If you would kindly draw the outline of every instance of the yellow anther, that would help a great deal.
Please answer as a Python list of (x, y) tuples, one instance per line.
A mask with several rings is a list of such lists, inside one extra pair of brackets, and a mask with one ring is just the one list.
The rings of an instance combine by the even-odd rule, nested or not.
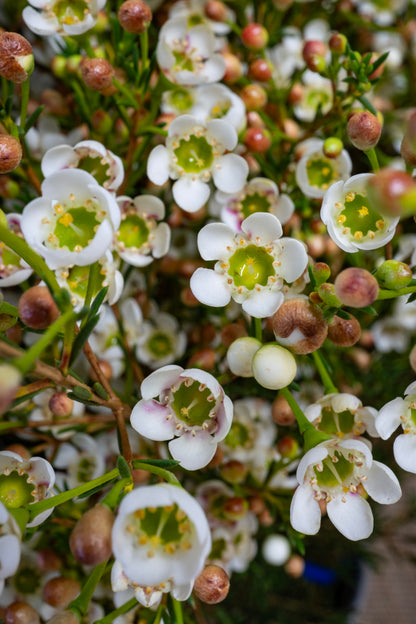
[(164, 546), (164, 551), (169, 554), (174, 554), (176, 550), (176, 546), (174, 544), (170, 543)]
[(377, 229), (380, 230), (384, 227), (385, 224), (383, 219), (381, 219), (377, 221), (376, 224)]
[(350, 191), (346, 194), (345, 199), (346, 202), (351, 202), (353, 201), (355, 197), (355, 193)]
[(346, 220), (347, 219), (346, 215), (341, 214), (337, 219), (337, 222), (341, 224), (343, 224)]
[(322, 174), (326, 176), (326, 175), (330, 174), (330, 168), (328, 167), (324, 167), (322, 170)]
[(355, 233), (354, 231), (354, 236), (355, 240), (361, 240), (363, 236), (363, 233), (358, 230)]
[(66, 227), (67, 227), (73, 222), (73, 218), (71, 214), (67, 212), (58, 220), (58, 222)]
[(369, 211), (367, 207), (363, 205), (358, 211), (360, 217), (363, 217), (368, 215), (369, 213)]
[(140, 536), (138, 541), (140, 545), (146, 545), (148, 543), (148, 539), (147, 536), (143, 535), (141, 536)]
[(145, 510), (143, 509), (137, 509), (134, 513), (135, 518), (139, 519), (143, 519), (145, 516)]

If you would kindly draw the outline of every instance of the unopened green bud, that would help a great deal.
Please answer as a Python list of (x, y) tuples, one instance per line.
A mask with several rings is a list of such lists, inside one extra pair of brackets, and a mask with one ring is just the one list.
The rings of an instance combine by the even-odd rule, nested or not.
[(332, 307), (340, 307), (342, 304), (338, 298), (335, 294), (335, 289), (334, 284), (328, 283), (322, 283), (318, 289), (318, 293), (321, 298), (323, 302)]
[(409, 266), (405, 263), (395, 260), (387, 260), (379, 267), (375, 274), (376, 279), (382, 288), (392, 289), (395, 290), (406, 287), (412, 279), (412, 272)]
[(339, 138), (335, 137), (328, 137), (325, 141), (323, 147), (323, 151), (325, 155), (329, 158), (335, 158), (339, 157), (343, 149), (343, 142)]
[(316, 262), (312, 267), (312, 273), (315, 280), (317, 286), (319, 286), (327, 281), (331, 274), (331, 270), (329, 266), (323, 262)]

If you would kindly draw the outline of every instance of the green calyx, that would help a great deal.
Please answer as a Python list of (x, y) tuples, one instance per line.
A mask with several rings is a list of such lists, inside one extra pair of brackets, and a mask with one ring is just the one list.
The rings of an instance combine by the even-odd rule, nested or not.
[(275, 271), (273, 265), (274, 259), (267, 251), (264, 247), (258, 247), (252, 244), (236, 250), (229, 260), (229, 274), (237, 287), (243, 286), (249, 290), (253, 290), (256, 285), (266, 286), (269, 278), (275, 275)]
[(14, 469), (9, 475), (2, 474), (0, 477), (0, 500), (7, 509), (16, 509), (33, 502), (34, 500), (32, 493), (35, 488), (31, 483), (28, 483), (28, 478), (26, 474), (21, 475)]
[(179, 142), (179, 147), (173, 150), (177, 160), (177, 165), (187, 173), (198, 173), (210, 167), (214, 158), (213, 148), (204, 136), (198, 137), (192, 134), (188, 139), (182, 138)]
[(210, 413), (215, 406), (215, 400), (209, 388), (205, 386), (198, 381), (187, 378), (179, 387), (178, 389), (172, 392), (173, 397), (171, 402), (171, 406), (177, 417), (181, 421), (187, 426), (202, 426), (206, 421), (210, 419)]

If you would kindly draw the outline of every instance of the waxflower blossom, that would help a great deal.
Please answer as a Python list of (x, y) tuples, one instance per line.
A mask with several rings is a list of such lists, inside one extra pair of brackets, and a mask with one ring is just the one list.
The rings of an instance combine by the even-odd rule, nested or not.
[(307, 406), (304, 411), (305, 415), (309, 421), (315, 425), (317, 429), (323, 432), (339, 438), (358, 436), (362, 435), (366, 431), (373, 437), (379, 437), (375, 425), (375, 420), (377, 416), (377, 410), (369, 406), (364, 407), (359, 399), (354, 395), (347, 393), (332, 393), (324, 396), (314, 403)]
[[(2, 242), (0, 242), (0, 287), (4, 288), (5, 287), (14, 286), (26, 280), (33, 273), (33, 269), (29, 266), (16, 254)], [(21, 226), (20, 228), (21, 215), (17, 213), (10, 213), (6, 215), (8, 229), (15, 234), (22, 237)]]
[(160, 600), (163, 593), (171, 592), (174, 598), (182, 601), (188, 598), (192, 590), (195, 579), (201, 572), (211, 548), (211, 537), (207, 520), (199, 503), (188, 493), (180, 487), (167, 484), (158, 484), (138, 488), (127, 494), (121, 502), (112, 532), (113, 551), (116, 560), (112, 572), (112, 583), (113, 591), (120, 591), (130, 586), (134, 589), (137, 600), (146, 606), (155, 606)]
[(58, 470), (66, 472), (57, 472), (57, 484), (64, 489), (66, 483), (68, 488), (73, 488), (96, 478), (104, 474), (105, 470), (105, 449), (101, 448), (93, 437), (87, 434), (81, 433), (75, 433), (71, 438), (71, 442), (65, 442), (61, 444), (54, 460), (54, 465)]
[(173, 4), (169, 11), (169, 18), (180, 17), (184, 17), (188, 19), (189, 23), (194, 24), (202, 23), (207, 24), (217, 36), (225, 35), (229, 33), (231, 29), (229, 23), (235, 23), (235, 13), (228, 7), (224, 4), (225, 21), (212, 20), (208, 18), (205, 10), (207, 4), (206, 0), (179, 0)]
[(294, 107), (294, 112), (297, 118), (302, 121), (309, 122), (314, 120), (319, 109), (323, 115), (329, 112), (332, 107), (333, 99), (331, 81), (307, 69), (302, 75), (303, 89), (302, 96), (299, 102)]
[(138, 361), (145, 364), (153, 369), (169, 364), (181, 358), (185, 352), (187, 341), (185, 332), (181, 330), (177, 319), (173, 316), (167, 313), (158, 311), (154, 306), (148, 319), (142, 323), (141, 332), (135, 344), (135, 349)]
[(324, 141), (317, 139), (310, 139), (299, 145), (300, 150), (304, 144), (305, 150), (296, 167), (296, 180), (298, 185), (302, 191), (307, 197), (318, 198), (322, 198), (331, 185), (340, 180), (347, 180), (350, 176), (352, 168), (352, 163), (349, 154), (344, 148), (338, 158), (329, 158), (324, 154), (323, 149)]
[(154, 184), (163, 185), (171, 178), (177, 181), (172, 186), (173, 197), (177, 204), (187, 212), (195, 212), (205, 204), (210, 194), (210, 189), (208, 183), (211, 178), (218, 189), (229, 193), (238, 191), (245, 183), (248, 173), (248, 165), (242, 157), (235, 154), (225, 154), (226, 150), (233, 150), (237, 144), (237, 133), (230, 124), (220, 119), (216, 119), (203, 123), (191, 115), (181, 115), (171, 123), (166, 141), (166, 146), (158, 145), (151, 151), (147, 164), (147, 175)]
[(369, 202), (367, 196), (366, 185), (374, 174), (356, 174), (345, 182), (341, 180), (332, 184), (324, 196), (321, 209), (321, 218), (327, 227), (329, 235), (340, 248), (349, 253), (354, 253), (360, 250), (372, 250), (383, 246), (393, 238), (396, 226), (399, 221), (399, 217), (391, 217), (377, 212)]
[(170, 440), (168, 447), (172, 456), (187, 470), (196, 470), (207, 465), (215, 454), (218, 442), (224, 439), (231, 426), (233, 411), (232, 402), (212, 375), (200, 369), (185, 369), (176, 365), (167, 365), (151, 373), (143, 382), (141, 386), (142, 399), (133, 408), (131, 416), (131, 425), (138, 433), (150, 439), (159, 441)]
[(412, 473), (416, 473), (416, 427), (415, 423), (416, 405), (416, 382), (412, 382), (406, 389), (404, 393), (405, 398), (398, 397), (389, 402), (381, 408), (376, 419), (375, 426), (382, 439), (388, 439), (400, 424), (404, 432), (395, 439), (393, 447), (394, 457), (397, 463), (402, 469)]
[(14, 575), (18, 568), (20, 560), (20, 533), (12, 517), (8, 512), (4, 504), (0, 501), (0, 597), (2, 593), (5, 583), (5, 579)]
[(42, 196), (31, 201), (24, 209), (21, 220), (21, 228), (26, 242), (43, 257), (50, 268), (55, 269), (71, 265), (86, 266), (100, 259), (112, 243), (113, 236), (120, 223), (120, 210), (113, 195), (98, 184), (90, 174), (78, 169), (64, 169), (48, 176), (42, 183)]
[(385, 465), (373, 459), (368, 444), (362, 439), (344, 439), (346, 440), (324, 442), (310, 449), (299, 462), (296, 475), (299, 485), (294, 494), (290, 509), (290, 522), (297, 531), (311, 535), (315, 534), (319, 531), (321, 520), (321, 509), (318, 501), (325, 502), (328, 516), (332, 523), (344, 536), (353, 541), (368, 538), (373, 530), (373, 516), (370, 505), (365, 498), (365, 492), (380, 504), (391, 504), (397, 502), (401, 495), (400, 485), (394, 473)]
[(198, 234), (198, 246), (201, 256), (206, 260), (218, 260), (214, 269), (198, 268), (191, 277), (190, 286), (195, 297), (204, 304), (219, 307), (227, 305), (231, 298), (242, 305), (243, 310), (254, 317), (263, 318), (270, 316), (279, 308), (284, 298), (282, 291), (285, 281), (291, 283), (301, 276), (307, 265), (307, 254), (301, 242), (290, 238), (281, 238), (282, 228), (279, 221), (274, 215), (267, 213), (255, 213), (245, 219), (241, 225), (241, 233), (237, 233), (230, 227), (222, 223), (207, 224)]
[(98, 12), (105, 7), (106, 0), (51, 0), (28, 0), (30, 6), (24, 8), (22, 14), (24, 20), (28, 28), (36, 34), (45, 36), (56, 34), (67, 36), (79, 35), (91, 29), (97, 21)]

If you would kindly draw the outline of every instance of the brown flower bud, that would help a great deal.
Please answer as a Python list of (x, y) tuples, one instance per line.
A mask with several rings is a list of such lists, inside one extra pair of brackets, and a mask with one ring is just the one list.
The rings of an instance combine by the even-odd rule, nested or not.
[[(98, 364), (101, 372), (104, 377), (108, 380), (112, 380), (113, 372), (111, 364), (108, 361), (104, 360), (98, 360)], [(95, 381), (99, 381), (98, 377), (93, 369), (91, 369), (90, 374), (92, 380)]]
[(208, 0), (205, 5), (205, 15), (210, 19), (214, 21), (221, 22), (225, 21), (227, 18), (227, 8), (225, 4), (219, 0)]
[(54, 616), (49, 620), (48, 620), (47, 624), (79, 624), (79, 621), (75, 614), (71, 611), (64, 611), (59, 613)]
[(197, 597), (203, 602), (207, 604), (217, 604), (223, 601), (226, 597), (229, 591), (230, 583), (228, 575), (221, 567), (214, 565), (207, 565), (196, 579), (194, 585), (194, 591)]
[(54, 550), (47, 548), (36, 551), (36, 563), (40, 571), (43, 572), (59, 571), (62, 568), (63, 562)]
[(82, 78), (86, 86), (96, 91), (102, 91), (113, 86), (113, 78), (115, 74), (115, 71), (111, 64), (105, 59), (99, 58), (90, 58), (88, 59), (84, 59), (81, 64), (81, 72)]
[(227, 519), (232, 521), (242, 519), (246, 514), (248, 510), (248, 503), (243, 497), (234, 496), (229, 498), (224, 502), (223, 507), (223, 511), (224, 515)]
[(223, 345), (228, 348), (236, 339), (247, 336), (247, 331), (243, 324), (237, 323), (232, 323), (223, 327), (221, 331), (221, 340)]
[(22, 36), (14, 32), (3, 32), (0, 36), (0, 75), (10, 81), (17, 83), (21, 83), (26, 81), (33, 70), (34, 64), (34, 58), (31, 44)]
[(49, 580), (45, 585), (43, 589), (43, 599), (50, 605), (56, 607), (63, 608), (67, 607), (72, 600), (74, 600), (79, 593), (81, 589), (80, 583), (76, 579), (68, 577), (61, 576), (59, 577), (55, 577)]
[(325, 57), (327, 49), (326, 45), (322, 41), (316, 40), (310, 40), (306, 41), (303, 47), (302, 54), (304, 60), (309, 70), (314, 71), (314, 72), (323, 70), (325, 67)]
[(49, 408), (54, 416), (61, 418), (65, 418), (72, 414), (73, 408), (73, 400), (67, 396), (66, 392), (62, 391), (63, 392), (57, 392), (52, 395), (49, 401)]
[(120, 7), (118, 11), (118, 19), (123, 29), (130, 33), (139, 34), (145, 32), (152, 20), (152, 12), (149, 6), (142, 0), (126, 0)]
[(31, 454), (27, 448), (21, 444), (15, 443), (7, 446), (5, 450), (10, 451), (17, 454), (24, 459), (29, 459), (31, 458)]
[(352, 314), (348, 320), (335, 315), (332, 320), (328, 325), (328, 339), (333, 343), (341, 347), (349, 347), (357, 343), (361, 335), (361, 326), (357, 319)]
[(15, 601), (9, 605), (6, 609), (4, 618), (5, 624), (40, 624), (40, 618), (38, 613), (32, 606), (25, 602), (21, 601)]
[(70, 536), (69, 543), (71, 551), (77, 561), (83, 564), (90, 565), (96, 565), (104, 562), (112, 555), (112, 548), (111, 533), (114, 520), (113, 514), (107, 506), (103, 504), (97, 504), (86, 512), (78, 521), (73, 530)]
[(229, 52), (222, 52), (222, 55), (225, 61), (226, 68), (225, 73), (223, 79), (226, 83), (233, 83), (237, 81), (243, 74), (243, 68), (241, 63), (237, 56)]
[(20, 164), (22, 157), (22, 148), (20, 142), (12, 136), (7, 134), (0, 134), (0, 173), (3, 174), (11, 172)]
[(275, 423), (282, 426), (288, 426), (292, 424), (295, 420), (295, 416), (287, 400), (284, 396), (279, 394), (275, 399), (272, 404), (272, 417)]
[(285, 570), (288, 575), (294, 578), (300, 578), (303, 574), (305, 567), (305, 562), (303, 558), (299, 555), (292, 555), (285, 565)]
[(245, 479), (247, 475), (248, 471), (248, 467), (240, 461), (236, 460), (230, 460), (221, 466), (221, 475), (224, 480), (230, 483), (242, 483)]
[(44, 329), (50, 326), (59, 316), (59, 311), (47, 287), (45, 286), (34, 286), (25, 291), (20, 298), (18, 305), (18, 313), (23, 323), (27, 326), (33, 329)]
[(414, 372), (416, 372), (416, 345), (414, 345), (409, 355), (409, 359), (411, 367)]
[(347, 125), (347, 133), (351, 142), (357, 149), (365, 151), (369, 150), (374, 147), (378, 143), (381, 133), (381, 124), (377, 117), (368, 111), (362, 111), (360, 112), (354, 113), (349, 117)]
[(255, 84), (251, 84), (244, 86), (240, 93), (241, 98), (245, 104), (247, 110), (258, 110), (264, 108), (267, 102), (267, 94), (264, 88), (259, 85)]
[(297, 297), (284, 301), (272, 318), (272, 326), (277, 342), (294, 353), (299, 354), (305, 354), (313, 352), (322, 345), (327, 335), (327, 323), (324, 318), (320, 308), (303, 297)]
[(370, 305), (377, 299), (379, 288), (376, 278), (368, 271), (364, 269), (356, 267), (349, 267), (338, 274), (334, 282), (335, 294), (341, 302), (343, 304), (350, 307), (359, 308), (366, 307)]
[(211, 371), (214, 369), (216, 360), (216, 354), (214, 349), (210, 348), (202, 348), (195, 352), (189, 359), (187, 363), (188, 368), (196, 367), (207, 371)]

